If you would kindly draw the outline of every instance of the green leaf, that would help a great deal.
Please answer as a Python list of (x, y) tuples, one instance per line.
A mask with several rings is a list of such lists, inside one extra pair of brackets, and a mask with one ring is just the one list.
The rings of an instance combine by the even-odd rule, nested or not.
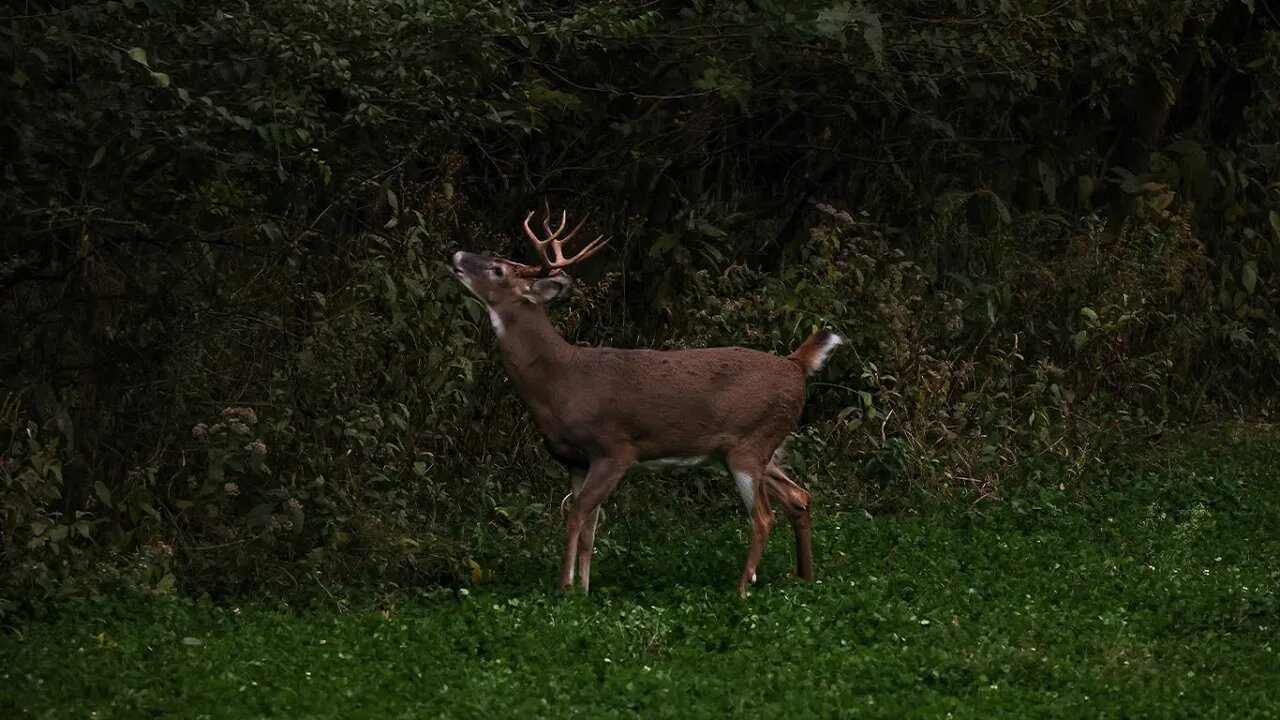
[(704, 236), (716, 238), (726, 237), (727, 233), (704, 220), (698, 220), (693, 223), (695, 229)]
[(863, 37), (878, 63), (883, 61), (883, 29), (879, 18), (876, 14), (866, 10), (861, 16), (863, 27)]
[(92, 158), (89, 168), (92, 169), (101, 163), (105, 155), (105, 147), (99, 147)]
[(148, 60), (146, 51), (142, 48), (138, 47), (134, 47), (127, 52), (128, 56), (136, 62), (144, 66), (149, 68)]
[(24, 87), (29, 77), (20, 69), (15, 69), (11, 75), (11, 82), (19, 87)]
[(1249, 261), (1244, 264), (1241, 280), (1244, 287), (1247, 293), (1252, 294), (1255, 288), (1257, 280), (1257, 265), (1255, 261)]
[(277, 243), (283, 242), (284, 236), (277, 223), (270, 220), (262, 222), (259, 226), (259, 230), (270, 240)]
[(821, 35), (838, 40), (843, 44), (844, 39), (843, 35), (844, 29), (853, 18), (851, 5), (847, 2), (836, 4), (817, 13), (814, 29)]
[(1273, 210), (1269, 212), (1269, 220), (1272, 227), (1278, 238), (1280, 238), (1280, 212)]
[(1097, 322), (1098, 318), (1097, 313), (1092, 309), (1088, 307), (1083, 307), (1080, 311), (1081, 315), (1091, 322)]
[(1041, 160), (1037, 162), (1037, 167), (1041, 182), (1042, 189), (1049, 203), (1053, 205), (1056, 201), (1056, 195), (1059, 179), (1056, 170), (1047, 161)]
[(95, 493), (100, 501), (107, 506), (111, 506), (111, 492), (102, 481), (95, 481), (94, 486)]
[(681, 245), (682, 235), (679, 233), (668, 233), (659, 237), (655, 242), (650, 245), (649, 252), (649, 257), (659, 257), (668, 252), (677, 248)]
[(166, 73), (160, 72), (152, 72), (151, 75), (157, 86), (164, 88), (170, 87), (170, 78)]
[(246, 526), (253, 528), (258, 527), (265, 524), (270, 517), (275, 508), (275, 504), (270, 502), (257, 505), (246, 514), (244, 521)]
[(1082, 203), (1086, 202), (1092, 197), (1094, 189), (1094, 183), (1092, 178), (1087, 175), (1080, 175), (1077, 179), (1077, 188), (1078, 200)]

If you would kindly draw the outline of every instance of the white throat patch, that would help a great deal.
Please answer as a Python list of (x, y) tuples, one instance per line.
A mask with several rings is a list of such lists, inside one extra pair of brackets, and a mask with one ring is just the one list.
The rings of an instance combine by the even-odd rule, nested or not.
[(491, 323), (496, 333), (500, 337), (502, 337), (504, 332), (504, 327), (501, 319), (494, 309), (488, 308)]

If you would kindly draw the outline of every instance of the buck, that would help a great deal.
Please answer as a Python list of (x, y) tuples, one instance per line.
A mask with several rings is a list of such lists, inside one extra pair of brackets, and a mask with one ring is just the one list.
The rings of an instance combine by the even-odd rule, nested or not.
[(575, 346), (562, 339), (547, 316), (546, 304), (566, 295), (573, 283), (563, 270), (596, 254), (609, 242), (600, 235), (569, 258), (563, 248), (582, 230), (586, 217), (563, 238), (568, 215), (562, 212), (558, 227), (552, 231), (549, 210), (542, 221), (544, 236), (540, 238), (530, 226), (534, 211), (525, 218), (523, 228), (542, 261), (537, 266), (459, 251), (450, 258), (454, 275), (487, 306), (509, 377), (543, 438), (550, 455), (570, 471), (573, 499), (567, 522), (567, 544), (560, 576), (560, 590), (569, 590), (576, 575), (584, 592), (589, 592), (591, 559), (600, 506), (630, 467), (641, 465), (719, 463), (728, 469), (750, 514), (752, 526), (746, 560), (737, 587), (741, 595), (752, 582), (774, 520), (771, 501), (777, 501), (791, 521), (795, 537), (797, 576), (812, 580), (810, 494), (787, 476), (781, 465), (780, 447), (797, 426), (806, 396), (806, 375), (818, 371), (842, 338), (829, 331), (816, 332), (786, 357), (740, 347), (663, 351)]

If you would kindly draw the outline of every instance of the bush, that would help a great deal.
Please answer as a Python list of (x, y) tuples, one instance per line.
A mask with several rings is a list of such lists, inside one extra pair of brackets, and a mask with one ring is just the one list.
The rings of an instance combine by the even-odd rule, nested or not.
[(1238, 2), (1144, 3), (1122, 17), (1097, 13), (1089, 2), (970, 3), (943, 11), (928, 3), (703, 4), (679, 9), (612, 1), (578, 9), (433, 0), (272, 2), (245, 4), (31, 2), (0, 34), (5, 192), (0, 193), (0, 320), (4, 439), (0, 597), (29, 599), (119, 582), (151, 592), (332, 589), (342, 583), (410, 584), (472, 581), (505, 554), (539, 552), (525, 541), (561, 501), (565, 484), (506, 383), (482, 310), (445, 272), (441, 261), (459, 245), (519, 256), (507, 235), (540, 198), (596, 212), (596, 225), (616, 238), (557, 317), (574, 341), (657, 347), (744, 344), (783, 353), (816, 327), (831, 324), (853, 340), (817, 382), (793, 460), (831, 502), (897, 506), (916, 493), (1000, 493), (1006, 484), (1064, 464), (1077, 476), (1109, 446), (1222, 412), (1261, 411), (1274, 404), (1280, 348), (1275, 302), (1280, 228), (1276, 189), (1280, 38), (1274, 18)]

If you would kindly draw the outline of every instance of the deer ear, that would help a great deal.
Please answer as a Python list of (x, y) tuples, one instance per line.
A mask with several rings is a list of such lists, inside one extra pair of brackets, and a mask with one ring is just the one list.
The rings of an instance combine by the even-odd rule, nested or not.
[(566, 275), (558, 274), (549, 277), (536, 279), (529, 286), (525, 296), (533, 303), (548, 303), (566, 295), (574, 282)]

